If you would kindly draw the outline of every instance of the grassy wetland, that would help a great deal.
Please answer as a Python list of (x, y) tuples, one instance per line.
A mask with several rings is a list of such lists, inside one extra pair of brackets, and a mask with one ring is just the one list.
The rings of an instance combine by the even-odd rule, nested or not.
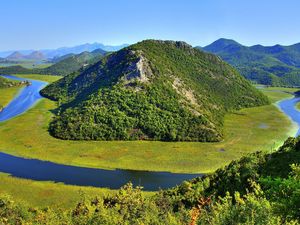
[[(248, 153), (259, 150), (271, 151), (278, 147), (286, 138), (295, 132), (295, 127), (285, 115), (276, 107), (275, 103), (280, 100), (291, 97), (297, 89), (275, 88), (265, 88), (261, 90), (269, 97), (272, 104), (265, 106), (245, 109), (228, 114), (225, 118), (225, 141), (216, 143), (135, 141), (67, 141), (54, 138), (48, 132), (48, 125), (53, 115), (52, 110), (56, 109), (56, 103), (47, 99), (42, 99), (27, 112), (8, 121), (0, 124), (0, 151), (21, 157), (40, 159), (65, 164), (89, 167), (112, 169), (118, 168), (127, 169), (194, 173), (198, 172), (209, 173)], [(11, 177), (7, 174), (0, 173), (0, 194), (12, 195), (16, 200), (35, 207), (42, 207), (53, 206), (57, 208), (71, 208), (83, 196), (90, 198), (97, 196), (104, 196), (115, 193), (115, 191), (103, 188), (85, 187), (66, 185), (59, 183), (35, 181)], [(1, 103), (5, 106), (21, 88), (10, 88), (0, 89), (1, 97)], [(16, 75), (25, 78), (42, 80), (50, 83), (60, 78), (52, 76), (29, 74), (27, 75)], [(150, 191), (145, 194), (151, 195)], [(19, 186), (23, 186), (20, 191)]]
[[(259, 150), (270, 151), (277, 147), (289, 136), (295, 132), (295, 127), (290, 121), (274, 104), (275, 102), (285, 98), (292, 97), (291, 93), (297, 89), (285, 89), (267, 88), (262, 90), (272, 101), (271, 105), (264, 106), (245, 109), (226, 115), (224, 128), (225, 136), (224, 141), (215, 143), (183, 142), (126, 141), (70, 141), (57, 139), (48, 134), (48, 125), (53, 115), (52, 112), (56, 107), (56, 103), (47, 99), (43, 99), (27, 112), (22, 115), (0, 124), (0, 133), (1, 137), (0, 144), (0, 151), (22, 157), (41, 159), (63, 164), (90, 167), (112, 169), (118, 168), (127, 169), (159, 171), (179, 172), (188, 173), (209, 173), (225, 165), (232, 160), (240, 158), (242, 155)], [(22, 75), (23, 78), (38, 79), (51, 82), (60, 77), (33, 75)], [(276, 92), (273, 90), (284, 90), (288, 92)], [(158, 161), (162, 163), (157, 164)]]

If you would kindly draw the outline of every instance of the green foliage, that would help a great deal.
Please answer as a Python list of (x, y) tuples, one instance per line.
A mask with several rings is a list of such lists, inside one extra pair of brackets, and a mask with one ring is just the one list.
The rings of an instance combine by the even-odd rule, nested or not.
[(300, 167), (292, 163), (291, 167), (292, 171), (290, 176), (284, 179), (279, 177), (273, 178), (271, 177), (261, 178), (260, 182), (262, 183), (263, 187), (267, 190), (266, 193), (267, 197), (273, 201), (276, 205), (276, 210), (280, 213), (285, 215), (289, 218), (295, 218), (299, 219), (300, 217), (300, 176), (299, 178), (300, 172)]
[(244, 107), (251, 107), (268, 103), (267, 98), (254, 88), (233, 69), (228, 65), (215, 56), (197, 50), (182, 42), (160, 41), (149, 40), (138, 43), (106, 57), (94, 65), (84, 70), (70, 74), (57, 82), (46, 87), (40, 94), (54, 100), (58, 100), (60, 104), (59, 112), (51, 124), (50, 129), (51, 134), (61, 139), (98, 140), (133, 140), (140, 139), (171, 141), (218, 141), (222, 139), (222, 131), (223, 119), (226, 112)]
[[(299, 174), (300, 168), (298, 165), (300, 161), (299, 153), (300, 151), (300, 138), (289, 138), (278, 151), (270, 154), (259, 152), (249, 155), (231, 163), (223, 169), (219, 169), (213, 174), (187, 181), (180, 185), (172, 189), (164, 191), (162, 195), (167, 199), (172, 199), (172, 205), (175, 211), (183, 206), (190, 208), (198, 207), (200, 198), (212, 198), (214, 203), (207, 211), (203, 212), (203, 221), (214, 221), (210, 224), (231, 224), (230, 220), (236, 224), (260, 224), (264, 223), (262, 218), (268, 218), (275, 221), (280, 217), (278, 224), (282, 224), (282, 217), (286, 221), (300, 220), (300, 185)], [(251, 212), (252, 205), (258, 208)], [(239, 196), (244, 196), (242, 201)], [(252, 214), (259, 217), (251, 217)], [(224, 199), (219, 202), (219, 198)], [(249, 199), (251, 201), (246, 204)]]
[(206, 51), (219, 55), (224, 60), (234, 66), (245, 77), (253, 82), (267, 85), (280, 86), (300, 86), (300, 53), (298, 45), (284, 46), (277, 45), (269, 47), (266, 47), (258, 45), (250, 47), (244, 46), (232, 40), (221, 39), (203, 48)]
[(239, 224), (248, 224), (267, 225), (282, 224), (282, 219), (274, 213), (271, 203), (263, 196), (259, 195), (258, 196), (254, 193), (250, 193), (242, 196), (237, 192), (234, 194), (234, 198), (228, 194), (224, 197), (220, 197), (219, 200), (210, 205), (208, 209), (200, 211), (200, 215), (198, 221), (198, 225), (211, 224), (217, 225), (232, 224), (230, 225)]
[(97, 52), (84, 52), (77, 55), (72, 55), (68, 57), (64, 58), (51, 66), (40, 70), (40, 74), (45, 74), (60, 75), (64, 76), (76, 71), (83, 67), (84, 67), (90, 64), (93, 64), (100, 60), (105, 54), (105, 52), (99, 52), (101, 51)]
[(0, 74), (28, 74), (32, 73), (33, 70), (32, 69), (28, 69), (23, 67), (19, 65), (15, 66), (1, 67), (0, 68)]
[[(135, 188), (131, 183), (126, 184), (115, 194), (99, 198), (87, 199), (84, 193), (80, 193), (81, 199), (71, 210), (61, 211), (48, 208), (44, 209), (32, 208), (22, 204), (16, 203), (6, 196), (0, 196), (0, 223), (5, 224), (130, 224), (212, 224), (216, 225), (231, 224), (285, 224), (294, 225), (299, 224), (300, 218), (300, 176), (299, 156), (296, 160), (298, 164), (289, 165), (289, 161), (277, 160), (285, 157), (287, 153), (292, 157), (299, 152), (300, 139), (290, 138), (285, 143), (278, 151), (270, 154), (257, 153), (244, 157), (240, 160), (233, 162), (223, 169), (219, 170), (215, 173), (204, 177), (184, 182), (180, 185), (168, 190), (162, 190), (153, 196), (145, 197), (140, 186)], [(279, 164), (279, 168), (288, 168), (287, 174), (277, 174), (275, 170), (269, 172), (265, 169), (272, 164)]]

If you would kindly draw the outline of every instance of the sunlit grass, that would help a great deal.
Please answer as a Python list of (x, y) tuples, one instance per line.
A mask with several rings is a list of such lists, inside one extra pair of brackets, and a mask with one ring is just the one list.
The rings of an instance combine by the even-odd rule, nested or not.
[[(46, 182), (36, 181), (29, 180), (12, 177), (4, 173), (0, 173), (0, 194), (5, 194), (13, 196), (14, 200), (27, 204), (33, 207), (47, 207), (51, 206), (53, 208), (67, 208), (74, 207), (83, 197), (88, 198), (100, 197), (109, 195), (113, 194), (117, 191), (104, 188), (87, 187), (83, 187), (70, 185), (65, 185), (61, 183)], [(143, 192), (148, 196), (155, 192)]]
[(14, 74), (14, 76), (15, 76), (27, 79), (40, 80), (50, 83), (54, 82), (60, 79), (61, 78), (63, 77), (61, 76), (46, 75), (36, 74)]
[(11, 87), (9, 88), (0, 88), (0, 106), (1, 106), (5, 107), (13, 98), (19, 91), (22, 88), (20, 87)]

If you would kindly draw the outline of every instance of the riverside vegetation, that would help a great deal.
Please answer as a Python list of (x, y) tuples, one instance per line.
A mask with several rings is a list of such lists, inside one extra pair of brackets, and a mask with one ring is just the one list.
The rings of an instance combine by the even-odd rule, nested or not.
[(146, 197), (142, 192), (140, 187), (133, 187), (130, 183), (121, 188), (116, 194), (112, 194), (105, 197), (96, 197), (89, 199), (83, 196), (72, 210), (57, 210), (48, 208), (40, 209), (17, 204), (9, 196), (0, 196), (0, 208), (1, 222), (5, 224), (116, 224), (221, 224), (299, 224), (300, 214), (300, 197), (299, 193), (300, 185), (300, 139), (289, 138), (278, 151), (268, 154), (261, 152), (251, 154), (231, 163), (223, 169), (219, 169), (213, 174), (187, 181), (178, 186), (168, 190), (161, 191), (154, 195)]

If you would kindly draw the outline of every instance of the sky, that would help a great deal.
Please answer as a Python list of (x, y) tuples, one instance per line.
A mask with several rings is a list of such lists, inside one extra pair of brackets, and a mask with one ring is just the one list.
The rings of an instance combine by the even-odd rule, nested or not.
[(233, 39), (245, 45), (252, 45), (256, 44), (271, 45), (278, 44), (287, 45), (300, 42), (300, 0), (295, 0), (0, 0), (0, 51), (27, 49), (44, 49), (98, 42), (110, 45), (117, 45), (125, 43), (131, 44), (146, 39), (183, 40), (194, 46), (205, 46), (220, 38), (226, 38)]

